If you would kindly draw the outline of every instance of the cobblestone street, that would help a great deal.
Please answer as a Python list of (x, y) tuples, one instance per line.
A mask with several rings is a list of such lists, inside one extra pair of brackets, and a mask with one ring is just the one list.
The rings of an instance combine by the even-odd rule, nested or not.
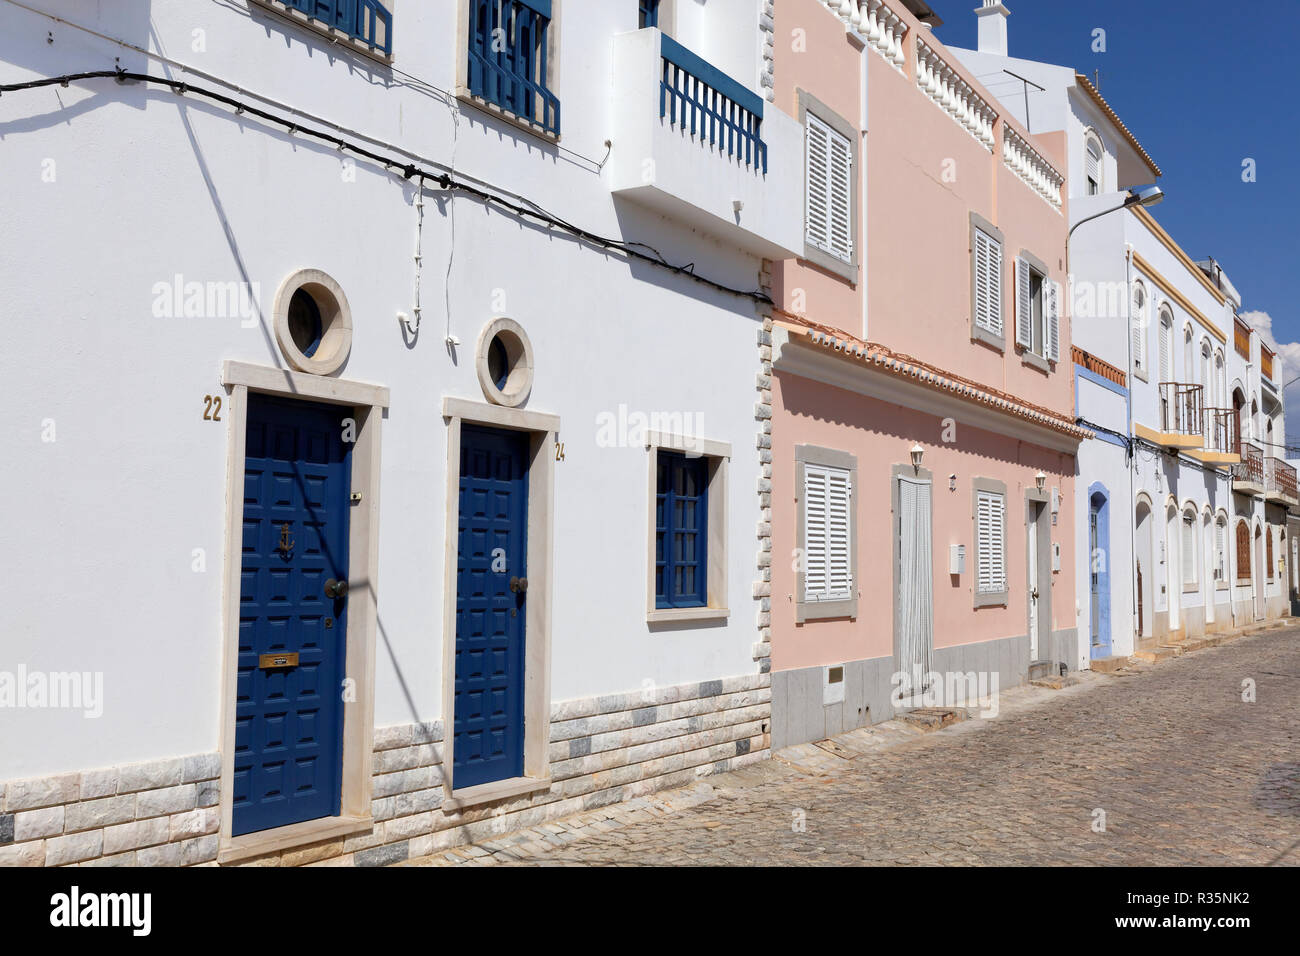
[[(1060, 692), (1030, 686), (1005, 693), (999, 718), (972, 720), (863, 753), (826, 754), (827, 769), (778, 759), (707, 780), (713, 796), (642, 822), (583, 830), (591, 834), (539, 852), (475, 857), (474, 863), (618, 865), (1002, 864), (1300, 865), (1300, 749), (1297, 745), (1297, 706), (1300, 702), (1300, 628), (1258, 633), (1154, 665), (1141, 665), (1115, 675), (1090, 674)], [(1243, 702), (1243, 679), (1255, 681), (1256, 703)], [(1094, 832), (1094, 813), (1105, 813), (1105, 832)]]

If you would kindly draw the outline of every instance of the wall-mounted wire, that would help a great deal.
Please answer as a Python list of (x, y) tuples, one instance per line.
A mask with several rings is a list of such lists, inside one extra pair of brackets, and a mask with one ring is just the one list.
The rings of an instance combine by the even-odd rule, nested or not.
[(488, 183), (483, 188), (430, 168), (438, 165), (427, 159), (418, 163), (387, 156), (331, 132), (301, 125), (249, 103), (208, 88), (146, 73), (116, 70), (100, 70), (75, 73), (0, 86), (0, 95), (103, 78), (149, 83), (209, 99), (284, 128), (295, 134), (326, 142), (391, 169), (395, 167), (403, 171), (407, 179), (418, 174), (438, 181), (443, 188), (457, 191), (525, 219), (530, 219), (565, 232), (587, 244), (641, 261), (721, 292), (767, 305), (773, 305), (771, 298), (760, 290), (749, 290), (733, 287), (694, 272), (694, 263), (676, 265), (645, 244), (607, 237), (552, 216), (527, 200), (516, 202), (508, 198), (508, 192)]

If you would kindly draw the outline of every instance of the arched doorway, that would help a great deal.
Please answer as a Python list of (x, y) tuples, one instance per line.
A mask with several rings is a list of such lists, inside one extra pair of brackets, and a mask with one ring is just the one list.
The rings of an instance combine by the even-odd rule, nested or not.
[(1090, 490), (1089, 502), (1090, 618), (1090, 659), (1099, 659), (1111, 656), (1112, 650), (1111, 627), (1110, 549), (1109, 538), (1109, 508), (1108, 497), (1104, 487), (1095, 483)]
[(1237, 454), (1241, 455), (1242, 451), (1241, 444), (1246, 435), (1246, 422), (1244, 417), (1245, 401), (1244, 393), (1238, 388), (1233, 390), (1232, 397), (1232, 404), (1237, 424)]
[(1152, 634), (1152, 626), (1154, 569), (1153, 559), (1154, 521), (1149, 500), (1139, 499), (1136, 508), (1136, 549), (1135, 561), (1137, 618), (1135, 624), (1135, 639), (1139, 640)]
[(1207, 507), (1202, 516), (1202, 587), (1204, 597), (1207, 631), (1211, 630), (1210, 626), (1215, 620), (1216, 579), (1217, 559), (1215, 551), (1215, 529), (1214, 516)]
[(1180, 612), (1180, 601), (1183, 582), (1183, 574), (1181, 565), (1182, 543), (1182, 528), (1181, 513), (1176, 503), (1171, 501), (1166, 505), (1165, 565), (1165, 577), (1168, 629), (1171, 633), (1179, 630), (1181, 625)]
[(1265, 615), (1265, 557), (1263, 531), (1257, 523), (1254, 530), (1254, 556), (1252, 573), (1253, 605), (1254, 619), (1258, 621), (1263, 619)]

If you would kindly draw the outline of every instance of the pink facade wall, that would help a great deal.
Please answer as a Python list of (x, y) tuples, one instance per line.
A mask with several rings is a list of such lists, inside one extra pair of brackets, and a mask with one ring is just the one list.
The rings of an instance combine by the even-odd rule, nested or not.
[[(1061, 504), (1051, 540), (1062, 547), (1062, 571), (1052, 575), (1052, 629), (1075, 627), (1075, 587), (1070, 555), (1073, 544), (1073, 457), (1002, 435), (958, 424), (956, 442), (943, 443), (940, 420), (931, 414), (823, 385), (801, 376), (774, 374), (773, 477), (772, 668), (779, 670), (893, 655), (892, 467), (910, 463), (909, 450), (915, 442), (925, 447), (923, 467), (933, 473), (933, 543), (934, 647), (939, 648), (1027, 634), (1028, 616), (1025, 491), (1033, 487), (1040, 468), (1047, 476), (1045, 486), (1061, 488)], [(846, 451), (857, 457), (857, 500), (859, 619), (795, 623), (793, 550), (797, 537), (794, 448), (803, 443)], [(1001, 480), (1007, 487), (1007, 561), (1009, 594), (1007, 607), (973, 608), (973, 549), (972, 478)], [(949, 544), (966, 544), (967, 572), (958, 580), (948, 574)], [(957, 475), (957, 491), (950, 491), (948, 477)]]
[[(1076, 627), (1073, 568), (1073, 456), (959, 422), (956, 441), (944, 443), (939, 417), (787, 374), (773, 375), (772, 667), (779, 670), (893, 655), (892, 466), (906, 463), (913, 442), (925, 447), (924, 467), (933, 473), (934, 643), (936, 648), (1028, 634), (1025, 492), (1040, 469), (1061, 493), (1060, 511), (1050, 536), (1062, 553), (1062, 570), (1052, 575), (1052, 629)], [(913, 35), (906, 37), (906, 75), (902, 75), (872, 49), (860, 50), (838, 19), (816, 0), (787, 0), (776, 7), (776, 105), (796, 116), (801, 87), (859, 126), (863, 63), (868, 71), (868, 131), (863, 139), (867, 171), (865, 201), (858, 220), (867, 235), (867, 324), (863, 326), (863, 282), (851, 283), (799, 259), (774, 266), (774, 297), (782, 309), (908, 355), (948, 372), (1074, 419), (1068, 319), (1062, 295), (1059, 364), (1046, 373), (1023, 362), (1015, 349), (1012, 261), (1022, 248), (1035, 255), (1065, 290), (1066, 212), (1052, 206), (1021, 181), (1002, 161), (1000, 125), (992, 154), (916, 86)], [(856, 455), (859, 589), (859, 619), (795, 624), (793, 553), (797, 543), (794, 446), (811, 443)], [(1007, 484), (1008, 606), (973, 608), (974, 553), (971, 480), (977, 477)], [(971, 340), (970, 213), (992, 222), (1004, 234), (1003, 314), (1007, 343), (1003, 352)], [(1063, 173), (1064, 136), (1028, 138)], [(968, 572), (957, 581), (948, 574), (949, 544), (965, 544)], [(982, 86), (950, 54), (946, 59), (978, 91)], [(806, 51), (800, 53), (791, 42), (792, 30), (805, 30)], [(923, 28), (896, 2), (892, 6), (914, 30)], [(949, 491), (950, 474), (957, 475), (957, 490)]]
[[(848, 38), (841, 22), (816, 0), (788, 0), (775, 6), (774, 24), (775, 48), (775, 105), (790, 116), (799, 117), (799, 89), (808, 91), (857, 130), (860, 150), (863, 144), (861, 133), (862, 99), (862, 53)], [(782, 308), (815, 316), (839, 317), (847, 331), (862, 334), (862, 261), (859, 257), (858, 282), (852, 283), (805, 262), (787, 261), (773, 269), (773, 298)], [(860, 213), (854, 243), (861, 250), (866, 219)]]

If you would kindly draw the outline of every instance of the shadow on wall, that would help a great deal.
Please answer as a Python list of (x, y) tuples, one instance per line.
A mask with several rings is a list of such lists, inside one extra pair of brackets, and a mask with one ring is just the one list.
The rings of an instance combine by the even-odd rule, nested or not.
[[(683, 274), (675, 274), (668, 268), (638, 259), (627, 258), (629, 274), (637, 280), (689, 297), (712, 307), (733, 312), (758, 324), (757, 304), (750, 297), (717, 289), (689, 277), (692, 272), (742, 293), (759, 292), (758, 279), (760, 261), (757, 257), (729, 248), (725, 243), (700, 233), (696, 244), (683, 245), (681, 225), (667, 220), (624, 196), (612, 196), (617, 223), (616, 235), (624, 237), (626, 242), (652, 258), (665, 260), (669, 266), (681, 268)], [(695, 260), (706, 245), (709, 255), (702, 261)]]
[[(80, 29), (27, 10), (5, 4), (5, 34), (4, 62), (41, 76), (53, 76), (99, 70), (110, 70), (119, 65), (125, 70), (144, 72), (149, 64), (145, 55), (125, 47), (108, 46), (104, 41)], [(125, 3), (90, 4), (80, 0), (58, 0), (41, 4), (52, 15), (65, 17), (71, 22), (133, 45), (150, 48), (152, 0), (131, 0)], [(6, 71), (4, 82), (13, 82), (32, 78), (15, 76), (13, 71)], [(131, 105), (143, 109), (143, 102), (135, 101)]]
[(808, 417), (846, 427), (867, 434), (893, 437), (899, 441), (899, 461), (906, 460), (906, 447), (914, 442), (1021, 467), (1040, 469), (1052, 475), (1072, 475), (1075, 467), (1063, 459), (1071, 456), (1044, 449), (1029, 440), (1002, 435), (956, 421), (949, 440), (945, 442), (946, 420), (933, 414), (823, 385), (808, 379), (777, 370), (775, 376), (785, 410), (796, 418), (794, 429), (798, 441), (797, 418)]

